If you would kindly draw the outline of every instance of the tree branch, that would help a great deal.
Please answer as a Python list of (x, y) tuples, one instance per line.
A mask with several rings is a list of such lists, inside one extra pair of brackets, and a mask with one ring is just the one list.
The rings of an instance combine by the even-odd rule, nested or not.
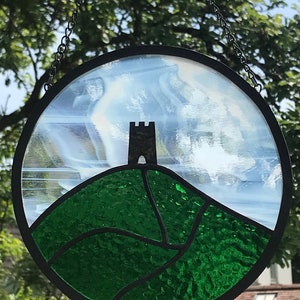
[(37, 80), (38, 73), (37, 70), (37, 66), (36, 61), (35, 61), (29, 46), (28, 45), (26, 41), (26, 40), (16, 24), (13, 22), (12, 18), (8, 15), (4, 9), (2, 9), (3, 14), (9, 19), (10, 23), (14, 30), (19, 36), (22, 42), (28, 53), (30, 59), (32, 63), (33, 68), (35, 77), (35, 80)]
[(25, 118), (27, 118), (30, 112), (40, 99), (40, 93), (43, 86), (48, 76), (48, 72), (46, 72), (39, 78), (41, 79), (37, 80), (33, 90), (28, 100), (20, 109), (16, 110), (10, 114), (9, 115), (5, 115), (0, 118), (0, 131), (2, 131), (6, 128), (11, 126), (17, 123)]

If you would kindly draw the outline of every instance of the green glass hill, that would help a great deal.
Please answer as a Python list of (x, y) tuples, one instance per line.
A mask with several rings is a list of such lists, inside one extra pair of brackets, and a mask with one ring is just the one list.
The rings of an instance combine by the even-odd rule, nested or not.
[(157, 166), (138, 165), (128, 166), (116, 168), (93, 178), (78, 188), (75, 188), (56, 201), (32, 226), (32, 236), (45, 259), (60, 278), (87, 299), (166, 299), (189, 300), (193, 299), (208, 300), (217, 299), (239, 282), (250, 270), (264, 251), (271, 234), (267, 229), (230, 211), (204, 195), (200, 194), (176, 174)]

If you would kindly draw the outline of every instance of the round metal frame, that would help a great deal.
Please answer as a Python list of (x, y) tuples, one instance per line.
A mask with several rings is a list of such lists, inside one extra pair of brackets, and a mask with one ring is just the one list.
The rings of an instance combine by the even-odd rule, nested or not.
[[(283, 191), (281, 205), (277, 223), (271, 238), (262, 255), (254, 266), (244, 278), (222, 296), (218, 298), (220, 300), (233, 299), (250, 285), (254, 281), (267, 265), (274, 253), (283, 234), (287, 221), (291, 204), (292, 186), (292, 179), (289, 155), (284, 139), (279, 126), (271, 110), (258, 92), (233, 71), (223, 64), (213, 59), (193, 51), (179, 48), (160, 46), (144, 46), (135, 48), (127, 48), (109, 53), (96, 58), (78, 67), (60, 80), (47, 92), (43, 98), (31, 113), (25, 126), (16, 150), (13, 166), (12, 175), (12, 193), (15, 213), (19, 228), (25, 244), (37, 264), (52, 282), (68, 296), (72, 299), (87, 299), (72, 288), (51, 269), (39, 250), (32, 237), (30, 228), (27, 223), (22, 200), (22, 169), (24, 156), (29, 140), (37, 122), (42, 113), (58, 93), (71, 82), (78, 77), (95, 68), (105, 64), (122, 58), (140, 55), (153, 54), (173, 56), (184, 58), (206, 65), (226, 77), (249, 97), (260, 110), (269, 126), (277, 146), (282, 169), (283, 185)], [(126, 169), (126, 165), (119, 168)]]

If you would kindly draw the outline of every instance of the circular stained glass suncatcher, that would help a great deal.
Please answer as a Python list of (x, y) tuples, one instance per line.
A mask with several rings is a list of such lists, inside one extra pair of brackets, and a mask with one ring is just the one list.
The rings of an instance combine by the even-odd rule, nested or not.
[(291, 195), (291, 173), (288, 153), (279, 127), (271, 111), (259, 94), (234, 72), (224, 65), (198, 53), (182, 49), (156, 46), (120, 50), (99, 57), (82, 65), (61, 80), (47, 93), (26, 124), (17, 149), (13, 169), (13, 196), (16, 216), (25, 243), (34, 259), (50, 280), (72, 299), (232, 299), (252, 283), (270, 260), (282, 235), (288, 215)]

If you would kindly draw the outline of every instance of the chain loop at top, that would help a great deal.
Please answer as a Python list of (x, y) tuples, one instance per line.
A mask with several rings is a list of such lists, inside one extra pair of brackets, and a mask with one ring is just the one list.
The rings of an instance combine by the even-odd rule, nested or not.
[(48, 79), (44, 85), (44, 89), (46, 92), (52, 87), (54, 82), (54, 78), (60, 66), (62, 61), (65, 56), (65, 53), (67, 49), (70, 42), (70, 37), (73, 32), (77, 20), (78, 14), (83, 3), (83, 0), (80, 0), (76, 1), (76, 7), (71, 16), (65, 29), (64, 35), (61, 39), (61, 41), (56, 51), (54, 60), (48, 72)]
[[(70, 41), (70, 37), (76, 24), (77, 19), (79, 12), (84, 0), (76, 0), (76, 7), (71, 16), (66, 27), (64, 36), (61, 39), (61, 44), (57, 47), (57, 51), (55, 55), (55, 59), (50, 68), (48, 72), (49, 76), (47, 81), (44, 85), (44, 90), (47, 91), (52, 87), (54, 82), (54, 78), (59, 68), (64, 57)], [(231, 46), (232, 46), (235, 53), (239, 59), (244, 69), (252, 83), (253, 87), (259, 91), (257, 92), (262, 92), (262, 86), (257, 80), (255, 74), (248, 64), (246, 58), (235, 37), (232, 33), (229, 26), (220, 9), (217, 5), (214, 0), (208, 0), (209, 5), (213, 8), (213, 10), (216, 15), (221, 27), (224, 31), (228, 41)]]
[(252, 69), (251, 68), (248, 64), (246, 58), (235, 37), (232, 33), (229, 26), (220, 9), (217, 5), (214, 0), (208, 0), (209, 5), (213, 8), (214, 13), (215, 13), (220, 24), (220, 25), (224, 31), (226, 36), (229, 43), (233, 48), (234, 51), (236, 55), (239, 59), (243, 67), (252, 83), (253, 87), (260, 93), (262, 90), (262, 85), (257, 81), (256, 76)]

